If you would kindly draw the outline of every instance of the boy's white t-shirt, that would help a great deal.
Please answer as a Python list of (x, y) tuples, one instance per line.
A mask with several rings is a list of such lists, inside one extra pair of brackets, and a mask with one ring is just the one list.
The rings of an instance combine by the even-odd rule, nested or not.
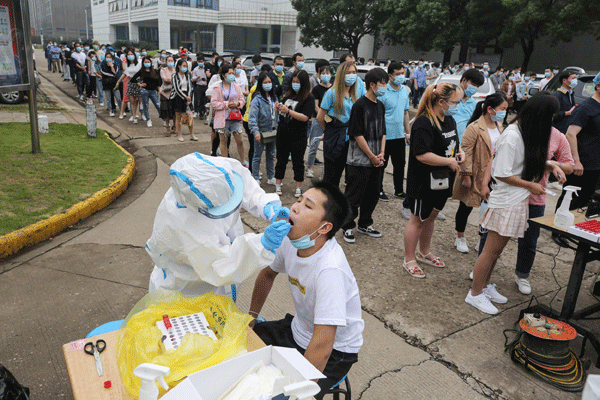
[(274, 261), (271, 266), (272, 271), (287, 274), (289, 286), (295, 306), (296, 312), (291, 326), (294, 339), (298, 345), (306, 350), (313, 335), (314, 325), (333, 325), (337, 326), (336, 334), (333, 348), (338, 351), (348, 353), (358, 353), (363, 342), (362, 333), (364, 329), (358, 287), (343, 250), (334, 238), (328, 240), (318, 252), (309, 257), (304, 258), (298, 257), (297, 250), (286, 237), (278, 250)]
[[(520, 178), (524, 169), (525, 147), (519, 129), (516, 125), (512, 124), (503, 131), (496, 143), (496, 151), (492, 166), (492, 177), (497, 178), (506, 178), (512, 176), (516, 176)], [(488, 208), (509, 208), (521, 202), (530, 196), (530, 191), (527, 189), (507, 184), (495, 178), (496, 183), (492, 186), (492, 190), (488, 202)]]

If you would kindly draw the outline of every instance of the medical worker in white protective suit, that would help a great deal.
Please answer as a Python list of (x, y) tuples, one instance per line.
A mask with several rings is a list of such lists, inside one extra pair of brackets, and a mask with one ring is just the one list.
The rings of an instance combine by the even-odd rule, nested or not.
[[(166, 289), (181, 291), (184, 296), (196, 296), (210, 291), (231, 296), (235, 301), (236, 293), (235, 284), (239, 284), (255, 272), (264, 268), (274, 262), (275, 252), (291, 228), (288, 222), (289, 210), (282, 206), (278, 195), (264, 191), (240, 162), (231, 158), (207, 156), (199, 153), (192, 153), (179, 159), (172, 164), (170, 171), (171, 188), (166, 193), (157, 211), (152, 234), (145, 247), (155, 264), (150, 280), (149, 290)], [(264, 234), (244, 233), (239, 211), (240, 206), (253, 215), (271, 220), (271, 225), (266, 228)]]

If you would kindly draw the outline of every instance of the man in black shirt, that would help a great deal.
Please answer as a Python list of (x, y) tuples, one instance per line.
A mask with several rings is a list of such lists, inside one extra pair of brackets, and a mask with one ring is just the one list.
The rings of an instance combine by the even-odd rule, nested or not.
[(554, 96), (559, 100), (560, 108), (558, 115), (554, 118), (553, 125), (556, 128), (564, 134), (566, 134), (571, 122), (571, 117), (576, 105), (574, 99), (573, 90), (577, 83), (576, 74), (570, 71), (563, 71), (557, 78), (562, 85), (554, 92)]
[(211, 60), (210, 62), (206, 64), (205, 69), (208, 80), (213, 76), (211, 75), (217, 74), (218, 72), (219, 67), (217, 65), (217, 57), (219, 56), (217, 52), (213, 52), (211, 56)]
[(378, 97), (384, 96), (387, 90), (388, 75), (382, 68), (374, 68), (365, 75), (365, 83), (368, 89), (366, 94), (355, 102), (352, 108), (349, 121), (348, 134), (350, 138), (347, 160), (345, 195), (350, 206), (350, 218), (347, 223), (342, 226), (344, 240), (349, 243), (355, 243), (353, 229), (356, 225), (354, 220), (358, 215), (360, 207), (360, 217), (358, 221), (358, 232), (373, 237), (382, 237), (381, 233), (372, 227), (372, 214), (378, 202), (380, 181), (384, 161), (386, 128), (385, 123), (385, 107)]

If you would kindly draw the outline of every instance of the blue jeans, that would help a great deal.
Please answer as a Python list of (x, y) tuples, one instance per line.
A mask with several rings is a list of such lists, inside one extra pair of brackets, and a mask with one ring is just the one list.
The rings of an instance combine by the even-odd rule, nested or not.
[[(529, 223), (528, 227), (524, 234), (524, 237), (518, 239), (518, 251), (515, 272), (516, 276), (520, 278), (526, 279), (528, 278), (535, 259), (537, 243), (540, 233), (540, 226)], [(529, 218), (535, 218), (544, 216), (545, 209), (545, 205), (535, 205), (529, 204)], [(481, 254), (487, 238), (487, 232), (481, 234), (479, 250), (479, 254)]]
[(254, 154), (252, 160), (252, 174), (255, 179), (259, 180), (260, 165), (262, 156), (263, 150), (266, 149), (266, 162), (267, 178), (269, 179), (274, 178), (275, 172), (275, 155), (276, 143), (275, 141), (265, 144), (261, 140), (261, 142), (256, 141), (256, 139), (251, 139), (254, 140)]
[(147, 90), (143, 88), (141, 90), (141, 94), (143, 107), (143, 111), (147, 121), (150, 121), (149, 110), (149, 99), (150, 99), (159, 113), (160, 113), (160, 104), (157, 91), (155, 90)]
[(320, 140), (322, 136), (324, 131), (322, 127), (319, 123), (316, 118), (313, 118), (312, 125), (308, 131), (309, 149), (307, 161), (307, 167), (310, 168), (314, 165)]
[[(102, 79), (98, 77), (96, 77), (96, 89), (99, 103), (104, 103), (104, 92), (102, 83)], [(107, 101), (108, 104), (108, 99), (106, 99)]]

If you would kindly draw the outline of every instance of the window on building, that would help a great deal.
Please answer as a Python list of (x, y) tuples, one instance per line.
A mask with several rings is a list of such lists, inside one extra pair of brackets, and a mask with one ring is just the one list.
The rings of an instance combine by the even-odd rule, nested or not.
[(139, 27), (139, 40), (142, 41), (152, 43), (158, 46), (158, 28), (156, 27)]
[(271, 28), (271, 44), (274, 45), (280, 45), (281, 43), (281, 25), (272, 25)]
[(213, 4), (212, 5), (213, 1), (214, 0), (204, 0), (204, 7), (210, 9), (211, 9)]
[(190, 7), (190, 0), (174, 0), (174, 5), (177, 6), (181, 6)]
[(128, 26), (116, 26), (115, 28), (116, 40), (129, 40), (129, 35)]
[(204, 8), (204, 0), (196, 0), (196, 8)]

